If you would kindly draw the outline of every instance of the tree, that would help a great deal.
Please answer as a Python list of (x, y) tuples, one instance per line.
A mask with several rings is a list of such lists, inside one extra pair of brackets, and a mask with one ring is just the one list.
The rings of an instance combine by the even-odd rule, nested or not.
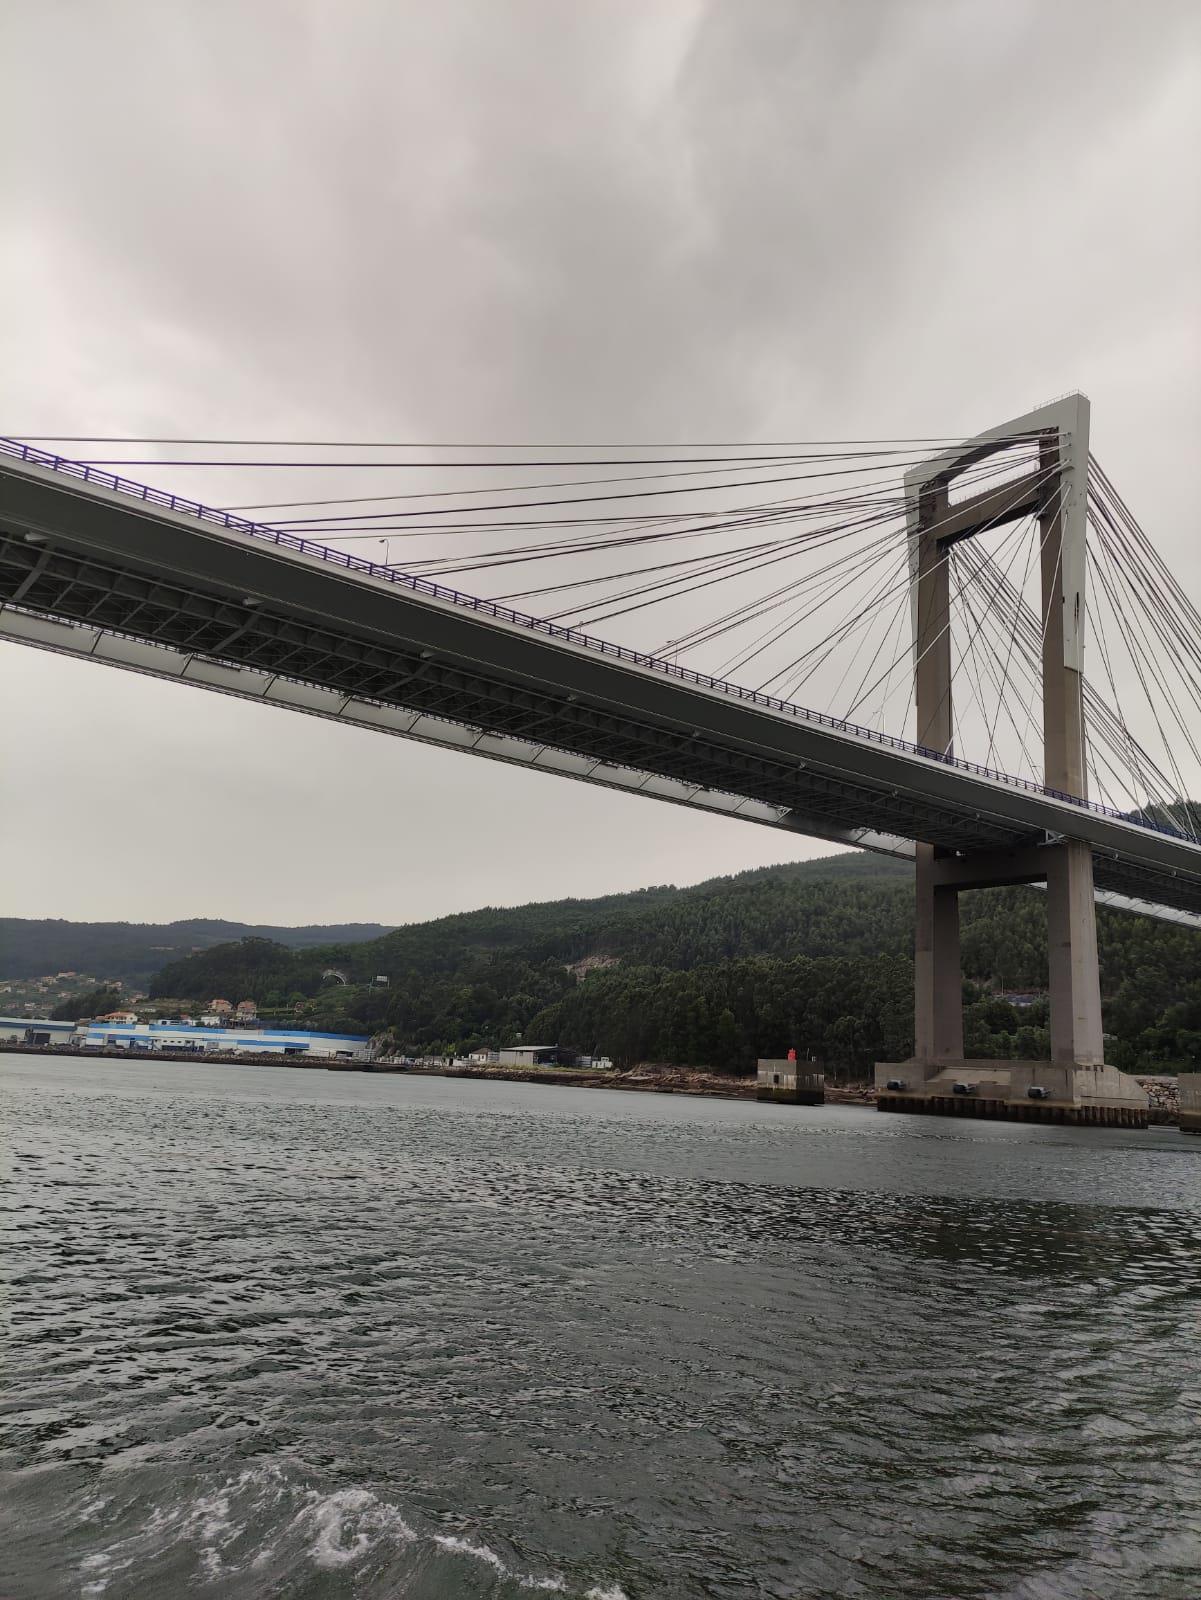
[(62, 1001), (51, 1013), (53, 1020), (77, 1020), (99, 1016), (120, 1008), (124, 1002), (120, 990), (112, 987), (99, 987), (85, 994)]

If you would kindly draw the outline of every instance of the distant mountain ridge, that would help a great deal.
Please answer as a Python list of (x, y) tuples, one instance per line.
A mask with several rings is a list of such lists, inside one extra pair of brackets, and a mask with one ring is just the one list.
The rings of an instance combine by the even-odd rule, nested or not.
[(75, 971), (102, 979), (146, 980), (163, 966), (202, 950), (248, 937), (266, 938), (295, 950), (335, 944), (352, 944), (374, 939), (390, 931), (388, 924), (362, 923), (300, 926), (252, 925), (234, 921), (205, 918), (183, 919), (167, 923), (77, 922), (61, 919), (0, 918), (0, 980), (32, 978), (64, 971)]
[[(255, 999), (262, 1015), (287, 1018), (292, 1025), (381, 1036), (403, 1053), (442, 1054), (522, 1042), (557, 1043), (626, 1061), (661, 1060), (744, 1072), (760, 1057), (795, 1047), (822, 1060), (866, 1071), (874, 1060), (903, 1059), (912, 1047), (913, 868), (900, 860), (857, 853), (762, 868), (682, 888), (664, 885), (590, 899), (577, 898), (456, 913), (351, 942), (330, 928), (265, 929), (218, 922), (168, 924), (167, 937), (190, 942), (187, 954), (163, 961), (147, 985), (153, 997), (189, 1008), (215, 995)], [(1101, 908), (1097, 917), (1106, 1023), (1119, 1067), (1149, 1071), (1201, 1062), (1201, 931)], [(961, 903), (968, 1054), (987, 1058), (1040, 1057), (1049, 1049), (1045, 1000), (1028, 1001), (1047, 984), (1046, 895), (1020, 887), (970, 892)], [(141, 938), (161, 961), (163, 930), (141, 928)]]

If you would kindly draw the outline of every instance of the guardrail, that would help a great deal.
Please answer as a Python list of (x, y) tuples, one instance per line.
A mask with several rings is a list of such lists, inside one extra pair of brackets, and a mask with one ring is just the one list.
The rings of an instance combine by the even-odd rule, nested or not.
[(12, 439), (0, 438), (0, 454), (187, 516), (407, 588), (412, 591), (580, 646), (807, 722), (1084, 809), (1191, 843), (1198, 842), (1181, 830), (991, 768), (753, 690), (454, 589), (206, 505)]

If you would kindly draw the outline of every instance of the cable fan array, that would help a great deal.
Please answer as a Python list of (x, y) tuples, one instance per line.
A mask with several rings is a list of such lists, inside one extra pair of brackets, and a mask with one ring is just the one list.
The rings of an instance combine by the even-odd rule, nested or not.
[[(70, 442), (238, 450), (237, 454), (76, 457), (102, 467), (170, 466), (174, 474), (204, 470), (207, 502), (215, 474), (232, 512), (536, 614), (892, 734), (913, 737), (913, 650), (904, 471), (961, 439), (937, 438), (652, 447), (623, 445), (498, 447), (472, 444), (413, 445), (369, 441), (125, 440)], [(1091, 794), (1105, 803), (1200, 837), (1201, 743), (1201, 617), (1098, 464), (1090, 459), (1087, 502), (1089, 526), (1085, 703)], [(1042, 779), (1041, 658), (1046, 626), (1041, 597), (1040, 522), (1032, 515), (955, 544), (947, 552), (951, 597), (953, 752), (1036, 782)], [(954, 501), (1040, 472), (1037, 438), (1018, 435), (955, 478)], [(267, 501), (259, 485), (282, 474), (307, 489)], [(1040, 470), (1052, 503), (1062, 488), (1048, 466)]]

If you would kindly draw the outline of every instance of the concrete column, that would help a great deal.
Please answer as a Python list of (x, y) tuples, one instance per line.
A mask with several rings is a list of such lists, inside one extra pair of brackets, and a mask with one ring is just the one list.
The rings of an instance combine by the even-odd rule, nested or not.
[[(1040, 517), (1043, 643), (1044, 781), (1049, 788), (1087, 799), (1087, 773), (1083, 705), (1083, 674), (1067, 664), (1065, 657), (1064, 518), (1059, 478), (1051, 478), (1048, 508)], [(1058, 436), (1051, 436), (1040, 443), (1040, 470), (1056, 469), (1060, 465)]]
[[(915, 969), (915, 1060), (927, 1063), (940, 1059), (960, 1059), (963, 1055), (962, 989), (958, 894), (954, 886), (936, 884), (934, 863), (939, 853), (934, 845), (916, 844)], [(952, 753), (953, 727), (949, 565), (946, 551), (940, 548), (936, 525), (946, 513), (950, 501), (946, 485), (937, 481), (921, 494), (914, 574), (915, 701), (917, 743), (940, 753)]]
[(1087, 844), (1073, 841), (1047, 848), (1047, 906), (1051, 1055), (1053, 1062), (1100, 1066), (1104, 1059), (1091, 847)]
[(936, 847), (918, 842), (915, 848), (916, 884), (915, 931), (915, 1059), (922, 1062), (964, 1058), (960, 937), (957, 889), (935, 884)]
[(916, 590), (914, 615), (916, 743), (940, 753), (950, 753), (953, 738), (950, 614), (949, 552), (940, 549), (937, 525), (948, 509), (949, 497), (946, 485), (937, 481), (921, 493), (914, 578)]
[[(1051, 1054), (1053, 1061), (1091, 1065), (1104, 1063), (1092, 858), (1091, 849), (1085, 844), (1066, 842), (1047, 849)], [(1047, 511), (1040, 516), (1043, 624), (1044, 781), (1048, 787), (1081, 798), (1088, 798), (1082, 674), (1065, 660), (1064, 507), (1055, 477)], [(1049, 435), (1040, 444), (1040, 469), (1056, 468), (1060, 463), (1058, 435)]]

